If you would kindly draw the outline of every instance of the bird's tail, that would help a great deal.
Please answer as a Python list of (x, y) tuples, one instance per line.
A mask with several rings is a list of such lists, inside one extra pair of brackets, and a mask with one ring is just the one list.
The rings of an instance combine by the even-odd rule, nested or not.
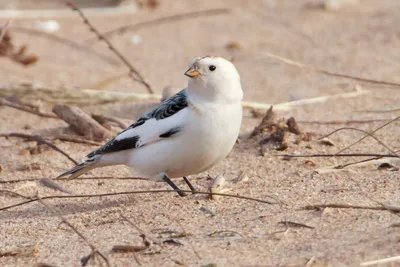
[(76, 178), (89, 171), (95, 168), (100, 167), (100, 155), (96, 155), (77, 165), (71, 169), (63, 173), (56, 178), (59, 178), (65, 176), (70, 175), (69, 179), (71, 179)]

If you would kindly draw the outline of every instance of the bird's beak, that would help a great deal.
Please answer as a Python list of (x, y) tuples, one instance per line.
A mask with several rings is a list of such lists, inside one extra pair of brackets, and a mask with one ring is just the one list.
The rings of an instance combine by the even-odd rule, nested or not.
[(192, 67), (188, 69), (184, 74), (189, 77), (192, 78), (194, 78), (199, 76), (201, 75), (200, 71), (196, 68)]

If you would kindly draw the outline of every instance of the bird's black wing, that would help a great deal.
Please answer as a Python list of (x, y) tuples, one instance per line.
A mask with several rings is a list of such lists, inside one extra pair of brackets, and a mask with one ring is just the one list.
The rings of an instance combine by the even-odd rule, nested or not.
[[(141, 135), (137, 134), (137, 131), (130, 131), (130, 130), (138, 128), (144, 125), (148, 121), (153, 119), (158, 121), (172, 116), (188, 106), (187, 93), (186, 88), (178, 93), (162, 102), (157, 106), (150, 112), (144, 115), (117, 136), (108, 142), (104, 145), (87, 155), (88, 158), (92, 157), (96, 155), (103, 154), (125, 150), (135, 148), (140, 145)], [(155, 132), (155, 134), (158, 134), (157, 138), (164, 138), (169, 137), (178, 132), (183, 128), (171, 124), (171, 128), (164, 132), (160, 133)]]

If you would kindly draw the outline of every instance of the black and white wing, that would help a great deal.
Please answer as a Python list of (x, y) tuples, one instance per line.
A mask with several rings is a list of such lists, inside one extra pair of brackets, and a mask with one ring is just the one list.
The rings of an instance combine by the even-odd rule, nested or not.
[(104, 154), (140, 147), (172, 136), (177, 134), (183, 130), (183, 119), (187, 110), (188, 105), (186, 88), (175, 95), (167, 99), (161, 103), (150, 112), (139, 118), (138, 120), (117, 136), (104, 145), (87, 155), (90, 158), (96, 155)]

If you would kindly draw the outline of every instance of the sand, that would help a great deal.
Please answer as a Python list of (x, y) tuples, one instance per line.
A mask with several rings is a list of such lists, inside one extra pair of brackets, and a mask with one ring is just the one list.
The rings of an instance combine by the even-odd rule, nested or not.
[[(386, 210), (328, 208), (317, 210), (304, 210), (305, 205), (339, 203), (369, 206), (400, 205), (400, 172), (387, 169), (379, 170), (376, 166), (350, 167), (338, 172), (317, 173), (315, 169), (356, 161), (364, 158), (299, 158), (284, 160), (276, 154), (334, 153), (362, 137), (362, 133), (348, 130), (337, 133), (330, 138), (336, 146), (319, 145), (316, 139), (340, 127), (355, 127), (371, 132), (384, 122), (341, 125), (299, 123), (303, 131), (316, 133), (312, 141), (303, 141), (296, 145), (291, 139), (287, 151), (266, 150), (261, 156), (259, 143), (248, 138), (252, 130), (261, 120), (246, 111), (241, 132), (241, 141), (225, 160), (208, 172), (189, 177), (198, 191), (207, 191), (213, 177), (223, 174), (232, 190), (227, 193), (272, 201), (277, 198), (281, 204), (269, 204), (227, 197), (214, 200), (198, 194), (181, 198), (172, 193), (136, 194), (90, 198), (43, 200), (62, 215), (100, 251), (107, 256), (112, 266), (138, 266), (133, 254), (111, 252), (113, 245), (143, 245), (140, 231), (152, 242), (151, 249), (135, 255), (143, 266), (340, 266), (358, 266), (364, 262), (400, 255), (399, 215)], [(395, 0), (376, 1), (368, 0), (335, 11), (318, 8), (318, 1), (162, 0), (155, 9), (141, 8), (132, 16), (92, 17), (91, 21), (101, 32), (123, 25), (171, 15), (214, 8), (231, 8), (231, 13), (162, 23), (111, 37), (111, 41), (140, 72), (159, 94), (167, 85), (177, 91), (185, 86), (187, 80), (183, 75), (191, 58), (200, 55), (217, 55), (229, 58), (238, 54), (234, 61), (241, 75), (246, 101), (275, 104), (288, 101), (354, 91), (357, 86), (370, 91), (368, 95), (297, 107), (292, 110), (278, 113), (279, 117), (294, 117), (299, 121), (390, 119), (398, 116), (399, 112), (374, 113), (361, 111), (399, 108), (399, 88), (390, 89), (357, 81), (323, 75), (306, 69), (297, 68), (263, 56), (263, 52), (273, 53), (318, 68), (371, 79), (400, 83), (400, 34), (398, 30), (400, 2)], [(55, 266), (80, 266), (80, 259), (90, 254), (91, 248), (56, 216), (40, 203), (36, 202), (0, 212), (0, 253), (24, 248), (29, 252), (0, 257), (0, 266), (33, 266), (39, 262)], [(119, 63), (111, 63), (91, 54), (45, 38), (11, 30), (16, 45), (28, 44), (28, 52), (38, 55), (40, 59), (34, 66), (24, 67), (6, 58), (0, 58), (0, 82), (2, 86), (24, 82), (40, 86), (93, 88), (105, 79), (127, 72), (126, 67)], [(36, 146), (36, 142), (25, 142), (21, 139), (0, 137), (2, 171), (0, 177), (4, 180), (36, 178), (53, 178), (74, 164), (51, 148), (33, 156), (25, 150)], [(46, 136), (61, 132), (74, 134), (62, 120), (43, 118), (3, 106), (0, 110), (0, 133), (21, 132)], [(166, 184), (148, 181), (115, 179), (97, 180), (78, 180), (58, 182), (74, 194), (96, 194), (143, 190), (170, 189)], [(99, 113), (133, 120), (147, 108), (131, 103), (114, 103), (103, 105), (80, 106), (88, 113)], [(81, 43), (94, 36), (73, 12), (70, 17), (56, 18), (62, 28), (56, 35)], [(38, 189), (41, 196), (67, 195), (29, 182), (0, 183), (0, 188), (33, 196)], [(377, 137), (394, 151), (400, 147), (399, 122), (394, 122), (376, 133)], [(57, 145), (79, 161), (96, 146), (56, 141)], [(103, 90), (146, 93), (145, 88), (126, 77), (107, 86)], [(389, 153), (377, 141), (368, 138), (345, 152), (352, 153)], [(134, 171), (124, 167), (111, 167), (92, 171), (88, 176), (135, 177)], [(28, 2), (15, 0), (15, 8), (57, 8), (63, 5), (48, 1)], [(22, 198), (0, 193), (0, 208), (20, 202)], [(118, 62), (117, 58), (100, 42), (92, 47), (98, 52)], [(14, 20), (13, 25), (34, 28), (38, 20)], [(237, 184), (231, 183), (241, 171), (246, 172), (250, 180)], [(46, 113), (51, 111), (51, 104), (36, 101)], [(101, 266), (98, 257), (87, 266)], [(141, 43), (133, 44), (131, 40), (135, 35), (140, 37)], [(310, 227), (281, 223), (285, 221), (299, 223)], [(33, 164), (33, 170), (21, 170), (25, 166)], [(232, 43), (239, 48), (234, 50), (226, 48)], [(183, 182), (176, 181), (180, 187), (187, 188)]]

